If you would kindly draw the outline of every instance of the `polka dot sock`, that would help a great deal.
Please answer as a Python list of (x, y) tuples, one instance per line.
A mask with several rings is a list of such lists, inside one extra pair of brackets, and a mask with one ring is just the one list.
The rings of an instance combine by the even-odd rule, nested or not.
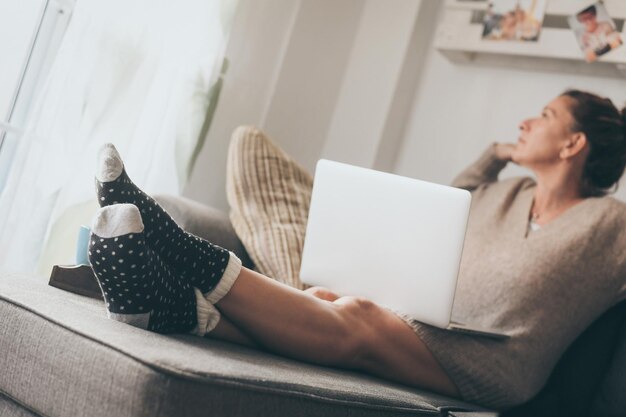
[[(176, 224), (169, 214), (131, 181), (126, 173), (121, 157), (112, 144), (106, 144), (99, 150), (98, 161), (98, 171), (96, 175), (96, 185), (99, 204), (103, 206), (120, 203), (131, 203), (139, 208), (145, 228), (145, 236), (148, 246), (158, 254), (162, 260), (188, 281), (192, 286), (199, 289), (213, 304), (225, 295), (241, 270), (241, 261), (227, 250), (186, 232)], [(217, 290), (213, 291), (220, 281), (224, 281)]]
[(109, 318), (160, 333), (185, 333), (193, 330), (197, 324), (196, 297), (194, 290), (189, 284), (178, 278), (168, 266), (146, 244), (143, 231), (143, 224), (137, 207), (130, 204), (122, 204), (101, 208), (97, 213), (92, 225), (92, 232), (89, 249), (89, 259), (103, 293)]

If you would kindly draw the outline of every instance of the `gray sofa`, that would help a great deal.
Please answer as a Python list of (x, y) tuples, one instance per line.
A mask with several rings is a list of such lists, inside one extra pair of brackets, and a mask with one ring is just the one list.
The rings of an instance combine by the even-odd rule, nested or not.
[[(495, 416), (499, 414), (474, 405), (421, 390), (387, 382), (364, 374), (317, 366), (228, 343), (187, 335), (159, 335), (106, 319), (102, 302), (48, 286), (47, 277), (0, 275), (0, 416), (60, 416), (121, 417), (130, 416), (395, 416)], [(590, 336), (596, 341), (603, 337), (607, 339), (590, 345), (604, 349), (603, 365), (594, 360), (588, 361), (599, 376), (584, 381), (594, 384), (594, 393), (581, 395), (563, 389), (559, 378), (569, 380), (577, 375), (559, 376), (559, 369), (572, 370), (581, 362), (578, 356), (591, 353), (587, 345), (570, 360), (566, 356), (555, 372), (557, 382), (551, 381), (535, 401), (504, 414), (513, 415), (612, 415), (610, 409), (624, 405), (613, 397), (626, 357), (618, 349), (617, 329), (623, 327), (624, 307), (599, 322), (601, 329)], [(249, 267), (251, 262), (224, 213), (184, 199), (162, 196), (158, 199), (179, 223), (191, 232), (235, 251)], [(588, 405), (581, 406), (572, 414), (564, 414), (563, 395), (589, 396)], [(582, 412), (581, 407), (589, 407), (593, 405), (596, 411), (604, 409), (603, 414), (592, 414), (589, 408)]]

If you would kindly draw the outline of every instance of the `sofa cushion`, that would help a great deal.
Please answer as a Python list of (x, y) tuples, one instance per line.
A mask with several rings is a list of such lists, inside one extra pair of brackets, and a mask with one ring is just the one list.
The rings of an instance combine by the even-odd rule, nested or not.
[[(626, 302), (622, 302), (607, 311), (579, 336), (564, 354), (557, 364), (546, 385), (537, 396), (527, 403), (503, 413), (503, 417), (523, 417), (528, 416), (541, 417), (566, 416), (570, 417), (583, 416), (599, 416), (624, 415), (606, 413), (606, 406), (602, 413), (592, 409), (592, 404), (601, 383), (610, 368), (609, 375), (620, 374), (622, 387), (624, 379), (622, 371), (626, 362), (621, 367), (616, 363), (611, 364), (619, 334), (619, 329), (624, 323), (626, 316)], [(605, 383), (606, 401), (595, 406), (604, 407), (615, 401), (622, 403), (621, 414), (624, 409), (623, 397), (624, 390), (618, 391), (613, 390), (612, 382), (611, 378)], [(613, 360), (619, 362), (619, 358)]]
[(228, 200), (231, 208), (230, 216), (233, 226), (255, 264), (257, 271), (293, 287), (303, 289), (299, 274), (313, 181), (309, 173), (299, 165), (262, 132), (252, 127), (238, 127), (233, 134), (228, 154), (227, 183), (226, 187)]
[(15, 275), (0, 276), (0, 393), (38, 414), (50, 417), (61, 416), (183, 416), (227, 415), (232, 416), (279, 415), (318, 416), (388, 416), (406, 413), (413, 415), (446, 415), (447, 410), (480, 410), (470, 404), (352, 372), (307, 364), (236, 345), (189, 335), (160, 335), (107, 319), (102, 302), (47, 286), (46, 279)]
[[(614, 417), (623, 416), (626, 412), (626, 308), (622, 308), (622, 321), (621, 328), (617, 334), (618, 340), (608, 371), (600, 384), (592, 405), (590, 416), (599, 416)], [(626, 301), (622, 301), (622, 307), (626, 306)]]

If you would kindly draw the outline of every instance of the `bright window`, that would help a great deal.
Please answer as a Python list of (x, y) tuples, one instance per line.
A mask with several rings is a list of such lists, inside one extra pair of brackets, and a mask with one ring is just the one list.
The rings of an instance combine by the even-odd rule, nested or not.
[(2, 59), (0, 72), (0, 194), (5, 184), (7, 176), (13, 161), (13, 157), (25, 123), (28, 109), (31, 104), (34, 93), (41, 84), (48, 72), (67, 26), (75, 0), (21, 0), (0, 2), (0, 55)]
[(77, 232), (82, 224), (89, 225), (97, 207), (93, 186), (97, 150), (105, 143), (112, 142), (123, 156), (127, 171), (133, 180), (147, 192), (178, 194), (187, 180), (191, 164), (210, 122), (212, 97), (216, 94), (225, 45), (236, 0), (105, 0), (27, 0), (43, 2), (44, 7), (32, 46), (25, 59), (6, 125), (10, 131), (5, 134), (0, 156), (4, 161), (0, 189), (0, 270), (49, 273), (52, 264), (72, 264)]

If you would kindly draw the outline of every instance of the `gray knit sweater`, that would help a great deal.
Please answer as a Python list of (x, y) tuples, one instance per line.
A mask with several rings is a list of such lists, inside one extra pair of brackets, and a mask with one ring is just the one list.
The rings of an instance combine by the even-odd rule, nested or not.
[(496, 409), (504, 409), (527, 401), (543, 387), (559, 358), (580, 333), (606, 310), (626, 296), (626, 204), (609, 197), (587, 199), (569, 209), (537, 231), (528, 232), (529, 214), (536, 184), (531, 178), (517, 178), (497, 181), (498, 174), (506, 164), (495, 157), (493, 144), (479, 159), (456, 178), (452, 185), (472, 191), (472, 203), (452, 316), (453, 320), (506, 332), (511, 338), (504, 341), (446, 331), (412, 320), (408, 321), (428, 347), (457, 386), (465, 400)]

